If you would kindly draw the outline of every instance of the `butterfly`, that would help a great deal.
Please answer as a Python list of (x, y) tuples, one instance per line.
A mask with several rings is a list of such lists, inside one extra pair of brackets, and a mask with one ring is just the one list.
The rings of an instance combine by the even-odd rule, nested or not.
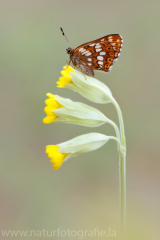
[[(67, 61), (68, 66), (72, 63), (74, 67), (78, 68), (84, 74), (94, 77), (94, 70), (97, 70), (105, 72), (109, 72), (111, 69), (113, 65), (118, 58), (120, 54), (123, 43), (123, 41), (122, 37), (118, 34), (112, 34), (108, 35), (93, 41), (85, 43), (79, 46), (75, 49), (73, 49), (70, 47), (66, 49), (66, 53), (70, 55), (69, 62)], [(60, 28), (67, 41), (69, 42), (67, 38), (64, 33), (62, 28)]]

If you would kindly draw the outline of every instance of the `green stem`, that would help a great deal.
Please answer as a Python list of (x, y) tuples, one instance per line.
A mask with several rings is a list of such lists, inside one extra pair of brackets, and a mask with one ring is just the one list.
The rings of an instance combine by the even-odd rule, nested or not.
[(120, 144), (120, 141), (118, 140), (119, 139), (113, 136), (108, 136), (108, 138), (113, 140), (117, 141), (118, 144)]
[(111, 99), (112, 102), (115, 106), (117, 110), (119, 120), (121, 139), (121, 151), (119, 151), (119, 181), (120, 199), (120, 219), (121, 231), (123, 235), (125, 233), (126, 223), (126, 144), (125, 139), (124, 126), (122, 114), (121, 110), (118, 104), (114, 98)]
[(114, 127), (116, 134), (117, 137), (119, 141), (118, 144), (118, 151), (122, 154), (123, 154), (121, 148), (121, 140), (119, 130), (117, 126), (114, 122), (109, 119), (108, 118), (108, 123), (109, 123)]
[(126, 157), (124, 153), (123, 155), (119, 155), (119, 181), (120, 197), (120, 222), (121, 230), (122, 234), (124, 234), (126, 226)]
[(121, 142), (123, 147), (125, 148), (125, 139), (124, 126), (122, 114), (121, 110), (119, 105), (113, 97), (111, 100), (114, 105), (115, 105), (118, 115), (120, 127), (121, 137)]

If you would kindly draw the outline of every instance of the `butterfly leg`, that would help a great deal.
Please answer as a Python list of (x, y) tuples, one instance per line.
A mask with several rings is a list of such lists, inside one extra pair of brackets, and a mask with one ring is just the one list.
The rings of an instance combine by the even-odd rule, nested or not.
[(66, 70), (70, 65), (71, 59), (67, 59), (66, 61), (67, 63)]
[(79, 68), (83, 74), (85, 78), (86, 81), (86, 78), (84, 74), (88, 75), (89, 76), (94, 77), (94, 71), (92, 69), (80, 64), (79, 63)]
[(82, 73), (85, 79), (86, 81), (87, 79), (83, 71), (81, 70)]

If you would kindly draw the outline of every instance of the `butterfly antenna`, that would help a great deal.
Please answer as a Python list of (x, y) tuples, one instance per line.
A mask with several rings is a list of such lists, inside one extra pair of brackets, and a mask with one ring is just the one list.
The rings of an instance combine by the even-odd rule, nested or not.
[(60, 30), (61, 30), (63, 35), (66, 39), (70, 47), (70, 44), (65, 34), (64, 33), (63, 29), (61, 27)]

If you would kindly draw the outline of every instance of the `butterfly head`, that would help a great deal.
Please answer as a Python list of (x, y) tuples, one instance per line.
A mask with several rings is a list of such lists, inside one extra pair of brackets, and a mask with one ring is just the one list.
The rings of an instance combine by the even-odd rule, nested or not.
[(71, 54), (74, 50), (70, 47), (66, 49), (67, 54)]

